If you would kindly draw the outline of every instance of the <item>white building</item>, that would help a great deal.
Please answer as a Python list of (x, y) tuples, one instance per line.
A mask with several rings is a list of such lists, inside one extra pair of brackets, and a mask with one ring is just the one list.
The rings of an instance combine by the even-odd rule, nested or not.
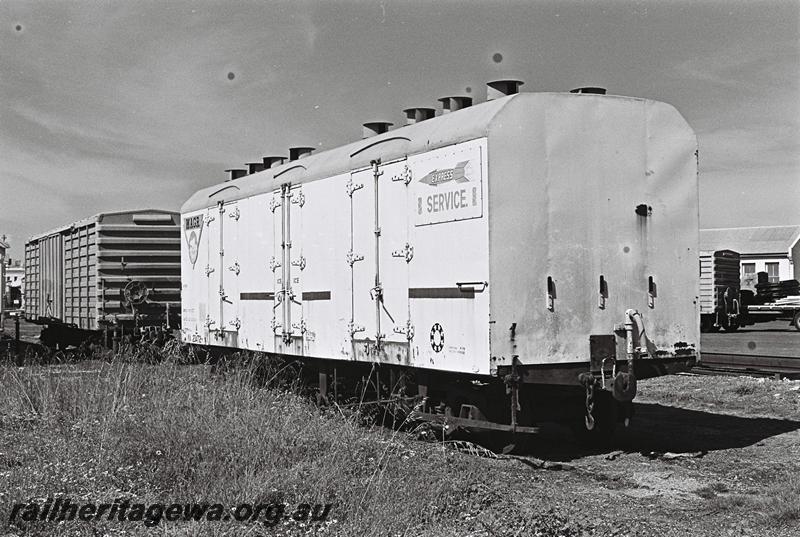
[(5, 279), (6, 251), (8, 248), (8, 244), (3, 240), (6, 236), (2, 236), (0, 239), (0, 330), (2, 330), (2, 321), (4, 313), (5, 297)]
[(700, 250), (715, 250), (728, 249), (741, 253), (742, 284), (747, 287), (753, 287), (757, 272), (766, 272), (770, 283), (793, 279), (800, 280), (800, 225), (789, 225), (785, 226), (772, 226), (700, 229)]
[(7, 257), (4, 280), (5, 290), (6, 309), (21, 309), (23, 305), (25, 274), (21, 260)]

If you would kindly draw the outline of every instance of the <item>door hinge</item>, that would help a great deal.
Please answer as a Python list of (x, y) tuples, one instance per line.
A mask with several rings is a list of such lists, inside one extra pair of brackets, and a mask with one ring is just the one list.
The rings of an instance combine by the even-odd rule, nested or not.
[(230, 321), (229, 320), (229, 324), (234, 327), (237, 332), (239, 330), (241, 326), (241, 322), (239, 318), (238, 317), (234, 319)]
[(346, 185), (346, 190), (349, 197), (352, 197), (353, 193), (358, 190), (364, 187), (365, 186), (361, 183), (354, 183), (352, 180), (352, 176), (351, 176)]
[(269, 204), (270, 211), (274, 213), (276, 209), (277, 208), (281, 206), (281, 203), (274, 195)]
[(296, 204), (300, 207), (302, 208), (305, 202), (305, 198), (303, 193), (301, 189), (297, 189), (296, 192), (291, 195), (291, 203)]
[(205, 268), (205, 273), (207, 277), (210, 277), (210, 274), (214, 272), (216, 270), (207, 264)]
[(275, 317), (273, 317), (270, 323), (270, 326), (274, 335), (277, 335), (277, 331), (282, 328), (281, 324), (277, 322)]
[(399, 175), (393, 176), (391, 180), (394, 182), (403, 182), (406, 186), (410, 183), (412, 179), (412, 175), (410, 167), (406, 163), (403, 170)]
[(404, 327), (394, 327), (392, 332), (399, 334), (405, 334), (408, 341), (413, 340), (415, 332), (414, 329), (414, 325), (412, 324), (410, 319), (408, 319)]
[(240, 274), (240, 267), (238, 263), (239, 262), (234, 262), (234, 263), (232, 266), (228, 267), (228, 269), (238, 275)]
[(408, 264), (413, 258), (414, 254), (414, 250), (413, 246), (408, 243), (405, 243), (404, 247), (399, 250), (393, 251), (391, 255), (398, 258), (404, 258)]
[(273, 255), (270, 259), (269, 265), (268, 265), (271, 271), (274, 272), (276, 268), (277, 268), (281, 267), (281, 263), (276, 261), (275, 257)]
[(364, 256), (362, 255), (354, 254), (352, 250), (350, 250), (347, 254), (346, 259), (347, 263), (352, 267), (356, 262), (364, 260)]
[(306, 266), (306, 260), (303, 255), (300, 258), (291, 262), (291, 265), (299, 267), (302, 272)]
[(305, 320), (301, 319), (299, 323), (292, 323), (292, 327), (297, 330), (299, 330), (301, 334), (305, 334), (307, 330), (307, 326)]
[(355, 324), (352, 320), (348, 323), (348, 331), (351, 337), (352, 338), (356, 333), (365, 331), (365, 327), (360, 325)]
[(240, 216), (240, 212), (237, 206), (229, 215), (231, 218), (237, 221), (239, 220)]

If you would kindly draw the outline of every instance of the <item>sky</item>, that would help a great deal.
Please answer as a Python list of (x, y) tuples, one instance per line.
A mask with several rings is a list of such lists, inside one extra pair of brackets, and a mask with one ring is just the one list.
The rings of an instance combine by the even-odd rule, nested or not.
[(0, 0), (0, 231), (11, 245), (10, 257), (21, 257), (27, 237), (103, 211), (146, 208), (178, 209), (194, 191), (225, 180), (224, 170), (271, 155), (286, 155), (290, 146), (314, 146), (323, 151), (361, 138), (361, 123), (380, 119), (403, 125), (402, 108), (437, 105), (439, 96), (468, 94), (478, 102), (485, 100), (485, 81), (513, 77), (525, 81), (521, 91), (563, 91), (587, 85), (607, 87), (609, 93), (666, 101), (677, 108), (697, 133), (700, 147), (700, 224), (706, 228), (800, 223), (800, 2), (791, 1), (462, 1), (190, 1)]

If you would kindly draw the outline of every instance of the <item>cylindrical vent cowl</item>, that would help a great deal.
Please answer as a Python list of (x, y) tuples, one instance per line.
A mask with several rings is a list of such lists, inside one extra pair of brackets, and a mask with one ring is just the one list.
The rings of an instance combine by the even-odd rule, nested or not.
[(403, 110), (403, 111), (406, 116), (406, 125), (409, 125), (421, 122), (422, 121), (433, 118), (435, 115), (435, 109), (431, 108), (419, 107), (421, 108), (410, 108)]
[(312, 147), (293, 147), (289, 149), (289, 157), (290, 161), (294, 161), (309, 156), (313, 152), (314, 148)]
[(490, 101), (499, 98), (519, 93), (519, 87), (525, 83), (521, 81), (513, 79), (505, 79), (503, 80), (498, 80), (487, 83), (487, 101)]
[(390, 122), (377, 121), (375, 122), (368, 122), (363, 124), (363, 129), (362, 138), (369, 138), (369, 137), (388, 132), (389, 128), (393, 124)]
[(248, 168), (248, 174), (253, 174), (264, 170), (265, 166), (263, 162), (254, 162), (250, 163), (245, 163)]
[(228, 169), (224, 171), (229, 174), (227, 181), (232, 181), (247, 175), (247, 170), (243, 169)]
[(452, 112), (471, 106), (473, 101), (471, 97), (461, 96), (449, 96), (440, 98), (439, 100), (442, 104), (442, 113), (444, 114)]
[(606, 88), (598, 87), (581, 87), (570, 90), (570, 93), (590, 94), (605, 95), (606, 93)]
[(279, 165), (284, 163), (287, 157), (279, 156), (267, 156), (263, 158), (264, 169), (268, 169)]

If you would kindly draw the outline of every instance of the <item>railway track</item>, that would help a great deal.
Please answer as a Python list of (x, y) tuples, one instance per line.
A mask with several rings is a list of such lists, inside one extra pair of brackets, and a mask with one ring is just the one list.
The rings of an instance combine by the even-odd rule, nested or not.
[(696, 374), (721, 374), (767, 376), (776, 376), (794, 379), (800, 379), (800, 357), (796, 357), (769, 355), (757, 355), (730, 353), (703, 352), (701, 356), (701, 362), (691, 370)]

